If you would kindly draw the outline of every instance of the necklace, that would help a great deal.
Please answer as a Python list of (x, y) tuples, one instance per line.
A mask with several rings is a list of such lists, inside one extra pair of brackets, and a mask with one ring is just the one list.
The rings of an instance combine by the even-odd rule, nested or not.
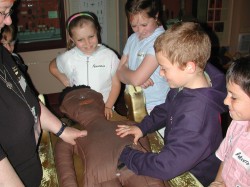
[[(11, 90), (26, 104), (31, 112), (34, 118), (35, 123), (37, 123), (37, 120), (38, 118), (36, 114), (35, 107), (30, 107), (30, 106), (23, 93), (22, 94), (22, 90), (19, 87), (15, 82), (9, 72), (3, 64), (4, 69), (3, 72), (0, 68), (0, 70), (4, 76), (4, 78), (1, 74), (0, 76), (1, 80), (5, 83), (7, 88)], [(11, 82), (7, 81), (7, 75), (8, 73), (8, 75), (13, 83), (14, 83), (14, 85), (16, 89), (14, 89), (13, 84)], [(7, 74), (5, 73), (7, 72)]]
[(3, 70), (0, 70), (4, 76), (4, 78), (1, 74), (0, 77), (5, 84), (6, 84), (7, 88), (12, 89), (13, 87), (12, 82), (11, 84), (8, 80), (7, 82), (6, 71), (5, 70), (1, 71)]

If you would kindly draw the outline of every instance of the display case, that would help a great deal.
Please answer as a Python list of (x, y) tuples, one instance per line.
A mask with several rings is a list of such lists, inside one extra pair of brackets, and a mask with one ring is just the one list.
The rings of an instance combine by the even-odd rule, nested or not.
[(31, 51), (48, 49), (61, 48), (66, 47), (65, 22), (64, 8), (64, 4), (63, 0), (51, 0), (47, 1), (43, 0), (23, 0), (18, 2), (16, 6), (17, 12), (16, 16), (17, 18), (17, 38), (18, 42), (17, 49), (18, 52)]

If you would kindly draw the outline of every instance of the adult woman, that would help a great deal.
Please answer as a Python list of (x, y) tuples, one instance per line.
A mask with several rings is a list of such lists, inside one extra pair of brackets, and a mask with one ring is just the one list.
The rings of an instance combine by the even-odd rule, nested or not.
[[(0, 46), (0, 126), (0, 186), (16, 187), (23, 186), (28, 186), (35, 187), (40, 185), (42, 174), (41, 163), (37, 151), (37, 144), (40, 133), (40, 123), (42, 128), (59, 136), (65, 141), (72, 144), (75, 144), (74, 139), (86, 135), (86, 131), (79, 131), (70, 127), (66, 128), (44, 105), (39, 102), (36, 96), (34, 96), (23, 75), (11, 57), (11, 54), (2, 46)], [(0, 0), (0, 29), (6, 25), (10, 25), (12, 22), (10, 15), (12, 12), (11, 8), (15, 0)]]

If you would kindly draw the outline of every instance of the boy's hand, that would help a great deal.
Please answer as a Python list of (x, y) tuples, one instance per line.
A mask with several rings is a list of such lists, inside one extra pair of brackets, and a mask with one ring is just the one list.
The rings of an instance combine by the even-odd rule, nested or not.
[(130, 135), (134, 135), (135, 139), (134, 137), (134, 144), (137, 144), (138, 141), (143, 135), (140, 129), (136, 126), (120, 125), (118, 125), (118, 128), (116, 130), (116, 134), (122, 138), (126, 136), (132, 134)]
[(225, 183), (223, 182), (216, 181), (212, 182), (209, 186), (210, 187), (226, 187)]

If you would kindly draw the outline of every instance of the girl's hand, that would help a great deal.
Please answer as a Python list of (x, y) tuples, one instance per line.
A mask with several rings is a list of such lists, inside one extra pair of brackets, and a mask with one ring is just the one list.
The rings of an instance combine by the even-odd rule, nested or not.
[(142, 131), (136, 126), (120, 125), (118, 125), (118, 128), (116, 130), (116, 134), (122, 138), (126, 136), (132, 134), (130, 135), (134, 135), (135, 139), (134, 137), (134, 144), (138, 144), (137, 143), (140, 137), (141, 138), (143, 136)]
[(106, 107), (105, 108), (105, 116), (107, 120), (108, 120), (113, 117), (113, 113), (112, 108)]
[(64, 141), (73, 145), (75, 145), (76, 144), (75, 139), (78, 139), (76, 138), (87, 136), (87, 131), (85, 130), (80, 131), (80, 130), (70, 127), (66, 127), (63, 132), (59, 137)]
[(141, 85), (140, 86), (145, 89), (149, 87), (149, 86), (153, 86), (154, 84), (153, 80), (150, 78), (148, 80)]

